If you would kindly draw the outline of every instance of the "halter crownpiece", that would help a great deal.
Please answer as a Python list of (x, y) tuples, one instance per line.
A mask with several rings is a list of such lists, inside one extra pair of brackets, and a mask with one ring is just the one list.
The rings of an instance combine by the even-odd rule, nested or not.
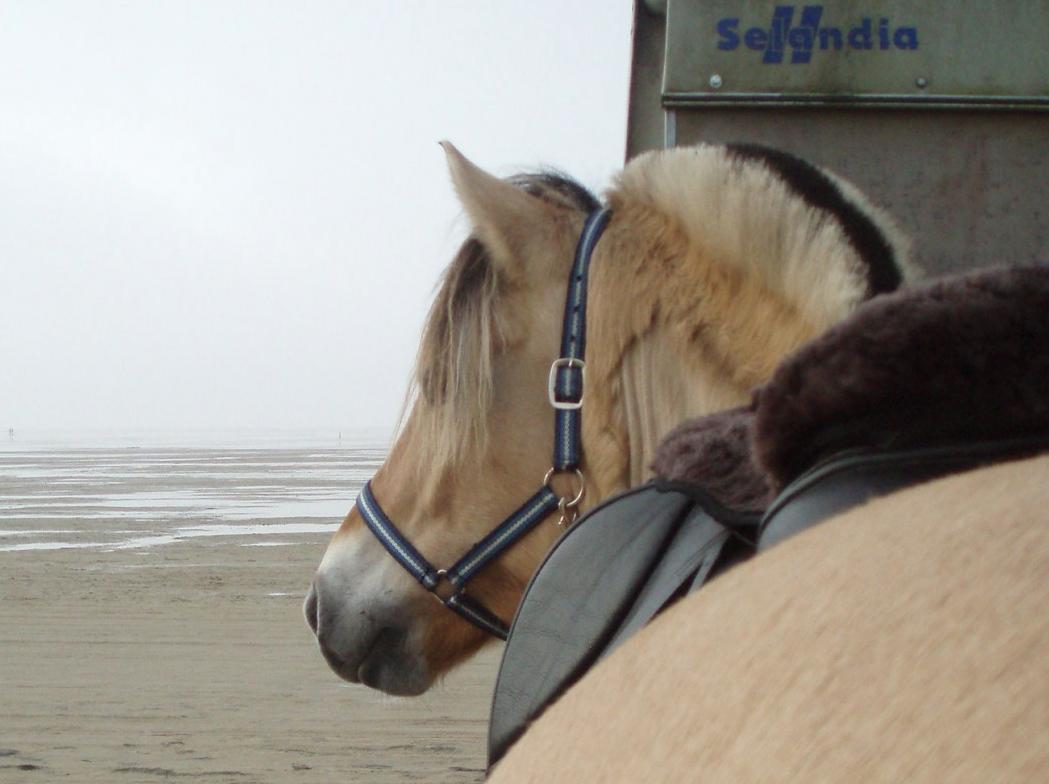
[[(584, 477), (579, 467), (582, 457), (581, 432), (582, 402), (585, 380), (586, 303), (589, 264), (594, 248), (612, 216), (609, 209), (600, 209), (588, 215), (577, 245), (567, 291), (560, 355), (551, 365), (548, 383), (549, 400), (555, 411), (553, 465), (544, 478), (541, 488), (449, 568), (437, 569), (407, 540), (385, 513), (374, 496), (369, 480), (356, 500), (356, 508), (375, 537), (400, 564), (444, 605), (481, 629), (503, 640), (508, 636), (508, 626), (492, 612), (464, 593), (466, 582), (555, 510), (561, 512), (560, 525), (574, 520), (584, 492)], [(559, 496), (549, 485), (553, 475), (564, 472), (575, 473), (579, 481), (579, 490), (572, 498)]]

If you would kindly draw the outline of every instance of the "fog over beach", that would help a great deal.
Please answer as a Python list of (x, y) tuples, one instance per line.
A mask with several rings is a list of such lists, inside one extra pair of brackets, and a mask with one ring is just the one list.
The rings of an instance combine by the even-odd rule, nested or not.
[(181, 777), (221, 782), (470, 781), (482, 778), (486, 721), (497, 651), (486, 653), (421, 698), (395, 699), (340, 681), (324, 664), (301, 614), (302, 598), (327, 543), (363, 482), (384, 456), (388, 435), (334, 431), (230, 433), (25, 434), (0, 443), (0, 680), (4, 690), (0, 746), (0, 781), (152, 782)]

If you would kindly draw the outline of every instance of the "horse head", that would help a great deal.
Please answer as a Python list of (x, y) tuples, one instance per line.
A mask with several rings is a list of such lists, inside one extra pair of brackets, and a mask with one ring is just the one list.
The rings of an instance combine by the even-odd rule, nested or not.
[[(624, 169), (607, 199), (613, 218), (593, 249), (589, 311), (583, 316), (589, 341), (582, 412), (580, 471), (550, 471), (555, 422), (550, 363), (562, 355), (562, 317), (574, 263), (601, 204), (583, 188), (560, 175), (525, 175), (503, 180), (486, 173), (445, 143), (451, 179), (473, 230), (448, 268), (426, 322), (416, 364), (413, 401), (391, 452), (328, 546), (306, 601), (306, 617), (330, 666), (342, 677), (393, 694), (422, 694), (439, 675), (492, 639), (480, 622), (456, 604), (466, 596), (498, 626), (511, 618), (530, 575), (561, 530), (556, 524), (558, 499), (574, 499), (586, 487), (583, 508), (644, 479), (658, 440), (679, 421), (744, 402), (749, 389), (767, 379), (782, 357), (849, 313), (864, 298), (900, 284), (907, 250), (889, 221), (846, 182), (790, 156), (761, 148), (704, 146), (641, 156)], [(448, 570), (502, 519), (512, 523), (523, 501), (537, 499), (534, 514), (512, 535), (513, 547), (492, 552), (465, 587)]]

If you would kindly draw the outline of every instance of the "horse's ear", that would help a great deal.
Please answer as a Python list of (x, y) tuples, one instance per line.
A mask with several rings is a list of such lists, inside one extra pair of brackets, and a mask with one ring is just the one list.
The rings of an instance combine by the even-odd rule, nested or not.
[(441, 145), (445, 152), (454, 187), (478, 238), (488, 251), (492, 259), (505, 274), (513, 275), (520, 274), (520, 264), (528, 255), (540, 249), (535, 246), (551, 235), (551, 227), (557, 216), (556, 208), (515, 186), (484, 171), (468, 160), (450, 142), (442, 141)]

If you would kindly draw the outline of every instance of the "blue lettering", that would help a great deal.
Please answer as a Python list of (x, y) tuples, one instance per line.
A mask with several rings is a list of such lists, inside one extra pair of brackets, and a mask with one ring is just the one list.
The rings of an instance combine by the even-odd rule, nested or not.
[(769, 37), (767, 33), (759, 28), (752, 28), (747, 30), (744, 36), (744, 41), (747, 47), (752, 50), (759, 51), (765, 49)]
[(916, 50), (919, 48), (918, 37), (918, 30), (914, 27), (901, 27), (896, 30), (893, 39), (896, 48), (904, 50)]
[(859, 26), (852, 28), (848, 35), (848, 41), (850, 48), (870, 50), (873, 46), (872, 37), (872, 23), (870, 18), (864, 18)]
[(797, 27), (792, 26), (796, 5), (775, 5), (768, 28), (752, 27), (740, 33), (740, 18), (723, 18), (716, 23), (718, 37), (717, 48), (723, 51), (734, 51), (742, 45), (753, 51), (763, 51), (762, 62), (768, 64), (782, 64), (788, 47), (791, 51), (791, 64), (809, 64), (817, 44), (821, 51), (840, 51), (847, 47), (856, 50), (915, 50), (919, 48), (918, 30), (915, 26), (892, 27), (889, 18), (879, 17), (876, 22), (870, 17), (862, 17), (857, 25), (850, 28), (834, 27), (820, 27), (824, 7), (820, 5), (802, 5)]
[(794, 50), (791, 60), (792, 64), (810, 63), (813, 48), (823, 10), (822, 6), (805, 6), (802, 11), (799, 28), (795, 32), (799, 33), (799, 43), (795, 43), (792, 38), (791, 45)]
[(768, 44), (762, 60), (763, 63), (782, 63), (786, 37), (792, 21), (794, 10), (793, 6), (775, 6), (768, 39)]
[(798, 50), (811, 50), (813, 46), (813, 39), (812, 35), (813, 31), (811, 28), (797, 27), (791, 29), (788, 35), (788, 41), (793, 49)]
[(821, 51), (830, 49), (839, 50), (843, 49), (843, 40), (842, 31), (838, 28), (822, 28), (818, 30)]
[(721, 20), (717, 24), (716, 29), (722, 40), (718, 42), (718, 49), (725, 51), (732, 51), (739, 47), (740, 38), (736, 31), (739, 23), (739, 18), (726, 18)]

